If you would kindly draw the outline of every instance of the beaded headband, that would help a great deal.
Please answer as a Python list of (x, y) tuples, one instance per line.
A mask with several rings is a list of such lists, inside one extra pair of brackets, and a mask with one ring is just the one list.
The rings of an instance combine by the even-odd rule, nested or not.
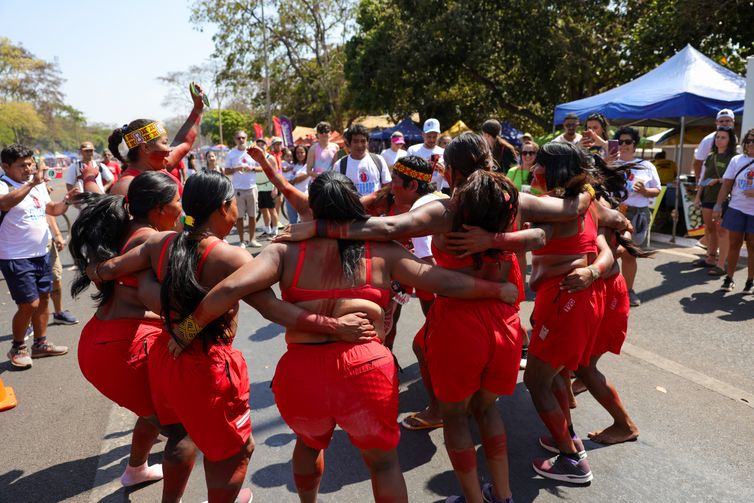
[(124, 136), (124, 140), (129, 150), (134, 148), (140, 144), (145, 144), (167, 133), (163, 125), (158, 122), (152, 122), (136, 130), (129, 132)]
[(432, 179), (432, 175), (428, 173), (422, 173), (406, 166), (398, 161), (393, 165), (393, 170), (412, 178), (429, 183)]

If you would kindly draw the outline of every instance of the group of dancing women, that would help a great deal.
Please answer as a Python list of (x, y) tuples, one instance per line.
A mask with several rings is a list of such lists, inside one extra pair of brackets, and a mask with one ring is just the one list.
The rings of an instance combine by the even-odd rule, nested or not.
[[(395, 282), (434, 294), (423, 326), (412, 342), (421, 349), (422, 375), (438, 404), (447, 454), (463, 495), (448, 497), (448, 502), (511, 502), (506, 431), (495, 400), (514, 392), (525, 331), (519, 317), (525, 277), (516, 256), (534, 250), (530, 287), (536, 294), (525, 382), (548, 433), (538, 443), (554, 455), (533, 459), (533, 468), (544, 477), (580, 484), (593, 480), (587, 455), (571, 421), (569, 392), (573, 373), (615, 420), (612, 426), (589, 435), (594, 441), (612, 443), (635, 439), (638, 432), (613, 387), (596, 366), (604, 352), (619, 353), (627, 329), (628, 293), (616, 262), (621, 253), (644, 254), (630, 242), (630, 223), (615, 209), (626, 194), (624, 168), (607, 166), (601, 158), (564, 142), (546, 144), (537, 153), (533, 182), (544, 196), (519, 193), (508, 178), (491, 170), (493, 163), (487, 142), (475, 133), (463, 133), (445, 148), (446, 178), (452, 189), (451, 198), (439, 197), (415, 209), (390, 216), (371, 216), (374, 196), (360, 197), (351, 180), (334, 170), (318, 175), (304, 194), (288, 183), (257, 146), (248, 152), (302, 218), (256, 257), (224, 241), (239, 217), (231, 181), (218, 172), (199, 171), (182, 184), (165, 171), (190, 149), (202, 108), (200, 98), (172, 148), (166, 130), (155, 121), (137, 120), (113, 133), (110, 149), (115, 154), (122, 139), (127, 145), (128, 176), (107, 195), (86, 193), (77, 196), (82, 210), (72, 229), (71, 253), (79, 271), (71, 289), (76, 296), (95, 283), (97, 310), (80, 335), (79, 360), (83, 375), (106, 397), (137, 414), (124, 486), (163, 478), (162, 501), (180, 501), (199, 449), (203, 454), (209, 502), (251, 501), (252, 492), (244, 483), (254, 448), (247, 365), (241, 352), (233, 347), (240, 301), (246, 302), (271, 321), (285, 326), (286, 349), (276, 368), (272, 388), (280, 415), (297, 437), (292, 456), (293, 481), (301, 501), (315, 503), (324, 471), (324, 454), (336, 426), (344, 430), (369, 469), (375, 502), (405, 502), (409, 496), (396, 450), (400, 439), (397, 365), (383, 338), (392, 328), (389, 315)], [(420, 158), (411, 156), (396, 162), (393, 186), (431, 179), (432, 168)], [(419, 258), (397, 242), (431, 234), (432, 262)], [(490, 482), (481, 486), (470, 422), (477, 421)], [(147, 465), (147, 456), (159, 432), (167, 437), (162, 465)], [(270, 288), (279, 283), (281, 299)]]

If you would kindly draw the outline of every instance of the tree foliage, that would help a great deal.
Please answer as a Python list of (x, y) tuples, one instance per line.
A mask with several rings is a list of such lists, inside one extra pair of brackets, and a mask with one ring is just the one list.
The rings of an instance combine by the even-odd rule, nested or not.
[(240, 130), (244, 130), (251, 136), (253, 136), (253, 120), (249, 115), (233, 110), (224, 109), (220, 110), (214, 109), (204, 113), (201, 128), (201, 133), (213, 144), (220, 143), (219, 120), (220, 116), (222, 117), (223, 139), (226, 143), (233, 144), (233, 136), (236, 131)]
[(357, 12), (357, 32), (346, 45), (345, 73), (349, 88), (349, 99), (358, 111), (404, 116), (417, 110), (422, 117), (434, 116), (449, 125), (460, 117), (474, 128), (491, 115), (509, 119), (521, 127), (540, 132), (550, 129), (554, 105), (588, 96), (610, 89), (649, 71), (689, 43), (735, 71), (742, 71), (745, 56), (751, 54), (754, 26), (750, 2), (693, 0), (654, 0), (635, 2), (628, 0), (506, 0), (361, 0)]
[(238, 91), (253, 82), (251, 101), (254, 115), (259, 115), (265, 104), (263, 77), (263, 49), (266, 35), (269, 51), (268, 56), (270, 76), (271, 101), (274, 113), (292, 117), (295, 122), (309, 122), (314, 116), (318, 120), (325, 118), (340, 124), (344, 117), (343, 93), (343, 51), (338, 49), (344, 44), (354, 4), (353, 0), (275, 0), (264, 2), (265, 16), (262, 20), (262, 0), (196, 0), (192, 7), (192, 20), (200, 26), (209, 23), (217, 25), (218, 31), (214, 36), (215, 56), (226, 64), (220, 75)]

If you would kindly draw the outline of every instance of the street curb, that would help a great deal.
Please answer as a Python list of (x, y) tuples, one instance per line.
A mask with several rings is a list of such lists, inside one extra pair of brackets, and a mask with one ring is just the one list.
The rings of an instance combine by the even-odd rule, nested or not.
[[(698, 246), (698, 240), (693, 238), (679, 237), (675, 237), (675, 243), (671, 242), (673, 236), (666, 234), (651, 232), (651, 240), (655, 242), (674, 245), (680, 247), (691, 248), (695, 248), (698, 250), (704, 250), (702, 247)], [(744, 246), (741, 250), (739, 259), (744, 259), (748, 257), (748, 249)]]

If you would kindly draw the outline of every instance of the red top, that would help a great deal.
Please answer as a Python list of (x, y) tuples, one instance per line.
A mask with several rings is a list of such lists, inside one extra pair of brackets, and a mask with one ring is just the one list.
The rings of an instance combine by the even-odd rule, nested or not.
[(583, 226), (580, 224), (578, 232), (572, 236), (560, 238), (554, 238), (547, 242), (542, 248), (532, 251), (533, 255), (578, 255), (592, 253), (597, 253), (597, 246), (596, 242), (598, 225), (597, 222), (596, 210), (592, 202), (583, 218)]
[[(179, 195), (182, 197), (183, 191), (183, 185), (179, 179), (167, 170), (163, 169), (159, 171), (166, 174), (177, 184)], [(143, 173), (143, 171), (130, 167), (121, 173), (121, 178), (131, 177), (135, 177)]]
[[(125, 286), (131, 288), (138, 288), (139, 284), (137, 278), (133, 275), (129, 274), (129, 275), (120, 276), (115, 280), (118, 285)], [(123, 255), (128, 249), (129, 244), (137, 237), (144, 233), (139, 231), (148, 230), (153, 230), (148, 227), (142, 227), (133, 232), (128, 238), (126, 242), (121, 249), (120, 254)]]
[(299, 243), (299, 254), (296, 268), (291, 286), (280, 290), (283, 300), (293, 303), (312, 300), (348, 298), (357, 298), (374, 302), (384, 308), (388, 305), (391, 298), (391, 292), (387, 289), (374, 287), (371, 283), (372, 275), (371, 252), (369, 242), (365, 243), (366, 276), (364, 285), (347, 289), (339, 289), (317, 290), (297, 287), (305, 257), (306, 249), (306, 240)]

